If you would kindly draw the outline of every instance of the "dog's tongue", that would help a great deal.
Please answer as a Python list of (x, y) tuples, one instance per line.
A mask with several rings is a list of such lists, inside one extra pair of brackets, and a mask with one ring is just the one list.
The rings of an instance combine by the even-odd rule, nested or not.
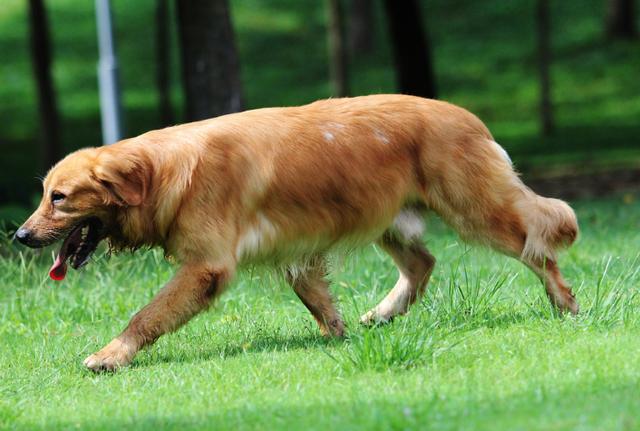
[(67, 270), (67, 265), (65, 261), (65, 255), (64, 257), (62, 253), (58, 254), (54, 263), (50, 269), (49, 274), (50, 278), (56, 281), (61, 281), (65, 278)]

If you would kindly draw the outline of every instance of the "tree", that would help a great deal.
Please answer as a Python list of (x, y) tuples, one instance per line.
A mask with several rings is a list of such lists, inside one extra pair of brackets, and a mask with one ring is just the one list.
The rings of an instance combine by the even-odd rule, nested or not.
[(374, 4), (372, 0), (351, 0), (349, 33), (348, 31), (350, 50), (354, 53), (370, 53), (373, 48), (374, 22), (373, 6)]
[(540, 85), (540, 103), (539, 108), (542, 134), (547, 136), (552, 133), (554, 128), (552, 103), (551, 99), (550, 66), (551, 57), (550, 48), (550, 21), (549, 4), (548, 0), (537, 0), (536, 7), (537, 62)]
[(169, 10), (168, 0), (156, 0), (156, 30), (155, 34), (156, 38), (156, 82), (158, 93), (160, 125), (164, 127), (173, 124), (173, 113), (171, 104), (170, 89), (170, 53)]
[(208, 118), (242, 110), (244, 105), (240, 78), (239, 63), (227, 0), (177, 0), (178, 23), (182, 58), (182, 76), (185, 95), (186, 113), (187, 119), (191, 121)]
[(41, 137), (43, 145), (42, 152), (42, 163), (45, 171), (59, 160), (61, 153), (59, 127), (59, 117), (54, 86), (51, 74), (51, 51), (48, 24), (45, 7), (42, 0), (29, 0), (30, 46), (33, 69), (37, 88), (39, 112), (41, 127)]
[(637, 30), (636, 26), (634, 0), (607, 0), (607, 11), (605, 23), (605, 29), (607, 37), (614, 39), (631, 39), (637, 37)]
[(340, 0), (327, 0), (328, 12), (328, 31), (330, 63), (330, 73), (333, 90), (332, 95), (339, 97), (343, 97), (348, 96), (349, 91), (348, 80), (348, 64), (347, 51), (345, 46), (344, 23), (344, 16)]
[(428, 35), (423, 25), (421, 11), (417, 0), (385, 0), (384, 3), (390, 35), (392, 43), (395, 68), (400, 92), (434, 99), (437, 95), (435, 78)]

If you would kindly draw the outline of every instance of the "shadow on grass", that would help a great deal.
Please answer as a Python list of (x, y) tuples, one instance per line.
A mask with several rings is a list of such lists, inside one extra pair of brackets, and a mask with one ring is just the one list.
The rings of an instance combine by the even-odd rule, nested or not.
[(132, 363), (131, 368), (143, 368), (162, 363), (185, 363), (202, 362), (217, 359), (231, 358), (247, 354), (259, 353), (285, 352), (294, 350), (318, 348), (342, 343), (345, 339), (330, 339), (317, 334), (287, 336), (279, 335), (259, 335), (240, 344), (234, 342), (221, 346), (206, 346), (190, 343), (179, 346), (173, 346), (170, 350), (162, 348), (152, 349), (148, 354)]
[[(176, 363), (174, 364), (204, 362), (218, 359), (222, 360), (248, 354), (282, 352), (315, 349), (342, 345), (349, 337), (371, 329), (360, 325), (356, 324), (348, 328), (344, 338), (330, 338), (324, 337), (319, 334), (293, 335), (269, 334), (258, 331), (254, 337), (221, 345), (213, 343), (209, 344), (200, 342), (201, 338), (170, 346), (160, 346), (150, 349), (146, 355), (141, 355), (132, 363), (131, 368), (142, 369), (159, 364)], [(443, 316), (439, 321), (443, 324), (435, 326), (436, 330), (461, 332), (462, 336), (482, 328), (493, 329), (504, 328), (537, 320), (561, 320), (562, 316), (556, 315), (551, 311), (527, 312), (488, 310), (479, 315), (467, 315), (464, 310), (460, 310), (458, 314), (447, 318)], [(373, 330), (381, 330), (384, 326), (391, 329), (395, 326), (402, 325), (404, 317), (400, 317), (391, 322)], [(389, 336), (398, 336), (396, 333)], [(433, 318), (428, 319), (433, 322)]]

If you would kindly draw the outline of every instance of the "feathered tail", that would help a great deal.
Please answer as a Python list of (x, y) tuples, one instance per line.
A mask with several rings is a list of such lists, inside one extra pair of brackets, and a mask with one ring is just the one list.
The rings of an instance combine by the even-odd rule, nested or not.
[(522, 259), (530, 261), (539, 261), (544, 258), (555, 259), (557, 250), (571, 245), (576, 239), (578, 235), (578, 225), (576, 215), (570, 206), (562, 200), (541, 197), (531, 192), (524, 209), (524, 215), (527, 227), (527, 237), (522, 254)]

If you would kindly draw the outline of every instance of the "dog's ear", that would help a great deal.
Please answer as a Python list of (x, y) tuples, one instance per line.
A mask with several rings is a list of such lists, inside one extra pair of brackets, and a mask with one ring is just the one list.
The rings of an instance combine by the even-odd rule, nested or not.
[(122, 206), (140, 206), (145, 202), (150, 185), (150, 163), (141, 157), (133, 154), (126, 154), (109, 152), (105, 151), (98, 157), (97, 162), (93, 170), (94, 177), (106, 190), (109, 197), (107, 200)]

